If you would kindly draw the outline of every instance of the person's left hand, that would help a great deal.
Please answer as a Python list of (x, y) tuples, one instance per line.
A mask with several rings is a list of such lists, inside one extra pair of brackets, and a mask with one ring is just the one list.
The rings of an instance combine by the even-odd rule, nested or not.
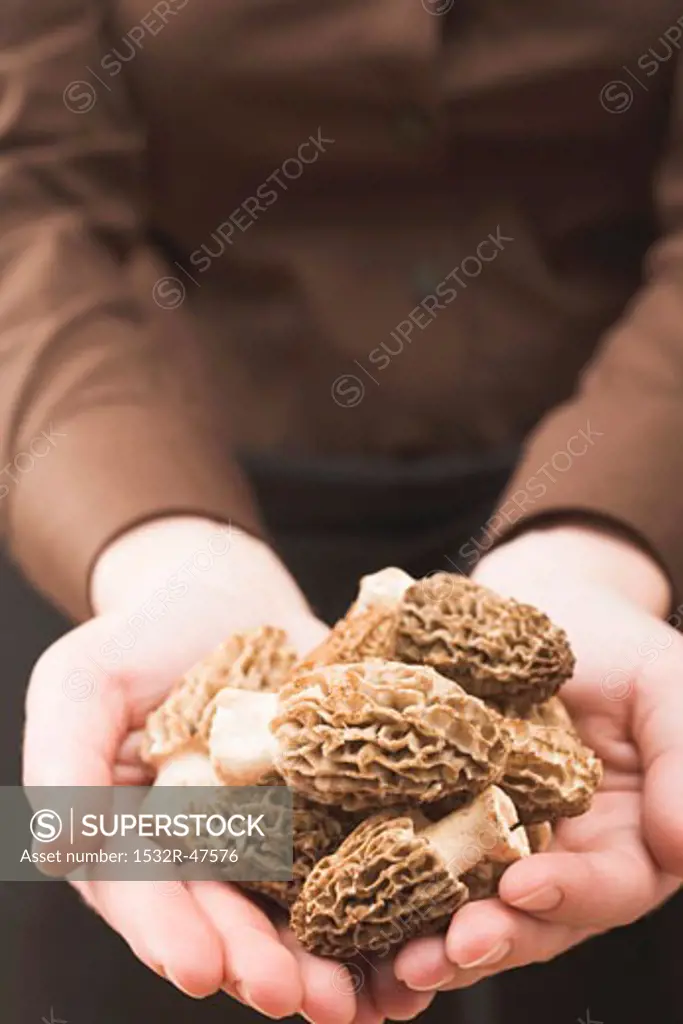
[(467, 904), (456, 913), (446, 936), (414, 940), (382, 967), (416, 991), (465, 987), (494, 973), (552, 958), (593, 935), (635, 921), (676, 892), (683, 869), (683, 636), (662, 620), (669, 602), (667, 581), (653, 561), (632, 545), (597, 531), (568, 527), (526, 534), (496, 550), (481, 561), (474, 578), (500, 592), (537, 605), (566, 629), (578, 661), (574, 677), (560, 692), (584, 741), (604, 759), (604, 780), (588, 814), (559, 824), (550, 850), (518, 862), (505, 871), (498, 898)]

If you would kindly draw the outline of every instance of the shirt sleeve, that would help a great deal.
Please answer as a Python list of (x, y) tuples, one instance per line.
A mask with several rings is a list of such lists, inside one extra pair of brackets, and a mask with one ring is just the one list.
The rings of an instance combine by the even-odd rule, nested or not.
[(134, 122), (120, 78), (110, 78), (103, 84), (92, 74), (101, 59), (100, 26), (96, 12), (104, 6), (83, 0), (22, 3), (0, 3), (0, 526), (9, 551), (35, 586), (76, 620), (89, 614), (88, 583), (91, 566), (107, 542), (130, 526), (153, 517), (177, 512), (204, 515), (259, 533), (262, 527), (244, 479), (217, 443), (203, 408), (201, 374), (195, 371), (196, 342), (188, 332), (155, 327), (153, 313), (133, 289), (128, 268), (143, 239), (142, 134)]
[(646, 256), (643, 283), (621, 318), (604, 337), (581, 379), (577, 394), (546, 416), (528, 439), (522, 458), (489, 525), (489, 533), (496, 539), (506, 538), (539, 519), (572, 511), (612, 522), (633, 536), (658, 559), (670, 577), (676, 593), (683, 594), (683, 67), (679, 60), (668, 146), (655, 182), (655, 199), (660, 235)]

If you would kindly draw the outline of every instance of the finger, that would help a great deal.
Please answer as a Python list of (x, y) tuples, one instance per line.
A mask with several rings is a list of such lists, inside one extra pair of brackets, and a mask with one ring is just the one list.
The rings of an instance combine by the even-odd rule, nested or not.
[(376, 968), (369, 972), (374, 1001), (382, 1016), (394, 1020), (406, 1021), (411, 1020), (428, 1008), (435, 995), (434, 991), (414, 991), (396, 976), (394, 959), (386, 959), (376, 963)]
[(591, 930), (572, 928), (566, 925), (537, 920), (506, 906), (496, 899), (467, 904), (455, 915), (446, 937), (446, 953), (453, 966), (452, 978), (441, 987), (445, 990), (466, 987), (481, 979), (506, 970), (552, 959), (591, 935)]
[(643, 814), (643, 827), (647, 841), (656, 860), (663, 870), (673, 876), (683, 879), (683, 805), (679, 797), (683, 789), (683, 687), (679, 684), (683, 662), (683, 640), (676, 635), (671, 647), (662, 653), (656, 664), (643, 673), (635, 690), (633, 732), (641, 752), (645, 778)]
[(384, 1024), (384, 1017), (375, 1005), (373, 999), (364, 992), (359, 994), (357, 1001), (357, 1009), (353, 1024)]
[(117, 763), (131, 767), (137, 767), (143, 765), (141, 753), (143, 735), (143, 731), (139, 729), (135, 729), (130, 731), (123, 741), (117, 753)]
[(191, 882), (189, 888), (197, 903), (221, 939), (225, 966), (224, 982), (233, 987), (244, 1001), (266, 1016), (279, 1018), (299, 1012), (303, 999), (301, 972), (294, 956), (283, 944), (273, 924), (257, 906), (235, 887), (211, 881)]
[(105, 674), (73, 663), (73, 650), (85, 651), (98, 623), (94, 620), (83, 625), (52, 646), (35, 666), (27, 694), (24, 748), (24, 781), (27, 786), (105, 786), (111, 784), (115, 755), (128, 730), (128, 717), (122, 691), (114, 678), (105, 678)]
[(363, 979), (350, 972), (346, 965), (314, 956), (303, 949), (289, 928), (283, 927), (280, 931), (282, 942), (295, 958), (302, 976), (303, 992), (302, 1014), (314, 1024), (350, 1024), (356, 1017), (358, 1006), (358, 996), (363, 988)]
[(225, 974), (224, 952), (220, 936), (197, 904), (187, 887), (179, 882), (95, 882), (89, 883), (91, 897), (98, 912), (125, 940), (137, 956), (150, 967), (165, 976), (184, 993), (195, 998), (201, 998), (216, 992), (221, 988)]
[(604, 929), (632, 922), (670, 895), (666, 880), (660, 875), (645, 848), (634, 835), (625, 832), (614, 836), (614, 844), (610, 849), (578, 853), (557, 853), (541, 854), (511, 866), (500, 881), (499, 895), (504, 902), (528, 913), (539, 915), (544, 919), (578, 927)]
[(303, 656), (320, 644), (330, 632), (329, 628), (319, 620), (312, 617), (298, 618), (287, 624), (287, 630), (289, 639), (298, 652)]
[(78, 881), (71, 880), (69, 884), (76, 890), (88, 908), (92, 909), (95, 913), (99, 913), (99, 910), (96, 904), (94, 895), (92, 891), (92, 883), (87, 881), (78, 880)]
[(450, 980), (453, 972), (453, 964), (447, 957), (444, 937), (434, 937), (418, 938), (410, 942), (398, 952), (394, 965), (394, 972), (397, 978), (414, 992), (434, 991)]
[(138, 786), (149, 785), (153, 782), (149, 772), (144, 770), (142, 767), (138, 768), (133, 766), (114, 764), (112, 771), (112, 783), (116, 786)]
[(535, 919), (505, 906), (497, 898), (468, 904), (457, 912), (445, 937), (418, 939), (408, 944), (397, 956), (395, 971), (406, 985), (419, 991), (429, 987), (441, 991), (467, 987), (500, 971), (550, 959), (585, 938), (589, 933)]
[[(105, 678), (103, 673), (78, 668), (78, 661), (87, 663), (83, 652), (98, 633), (90, 621), (58, 641), (40, 658), (33, 671), (26, 699), (26, 721), (23, 750), (23, 779), (29, 802), (43, 804), (48, 794), (35, 788), (64, 787), (50, 792), (48, 806), (69, 814), (68, 804), (75, 820), (82, 820), (84, 813), (106, 813), (109, 807), (115, 755), (127, 731), (128, 716), (122, 690), (115, 678)], [(68, 830), (63, 829), (51, 849), (62, 857), (58, 863), (40, 865), (45, 873), (63, 876), (67, 853), (73, 848)], [(98, 849), (100, 841), (96, 836), (88, 837), (81, 833), (76, 836), (75, 845), (84, 850)]]

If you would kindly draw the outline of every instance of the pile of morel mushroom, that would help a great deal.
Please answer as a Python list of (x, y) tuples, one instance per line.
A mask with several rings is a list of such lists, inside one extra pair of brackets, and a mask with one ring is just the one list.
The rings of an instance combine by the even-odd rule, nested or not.
[(156, 769), (158, 785), (287, 785), (294, 792), (292, 881), (243, 883), (287, 908), (296, 937), (312, 953), (344, 959), (360, 952), (384, 952), (415, 937), (445, 929), (452, 915), (464, 902), (494, 896), (504, 870), (516, 860), (547, 849), (557, 820), (586, 813), (601, 779), (601, 761), (581, 741), (557, 692), (573, 671), (574, 659), (565, 634), (538, 609), (502, 597), (460, 575), (440, 573), (418, 581), (393, 567), (362, 579), (358, 598), (322, 644), (299, 661), (284, 632), (271, 626), (234, 636), (193, 669), (148, 718), (142, 754)]

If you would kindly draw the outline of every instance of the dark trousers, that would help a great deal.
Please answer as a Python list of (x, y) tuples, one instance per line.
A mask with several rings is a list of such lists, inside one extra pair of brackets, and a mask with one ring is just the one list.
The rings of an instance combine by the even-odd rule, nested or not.
[[(360, 574), (397, 563), (417, 576), (438, 569), (468, 569), (469, 557), (458, 552), (466, 541), (469, 553), (482, 539), (481, 528), (506, 477), (509, 456), (482, 466), (435, 462), (403, 473), (385, 465), (305, 468), (298, 473), (264, 461), (248, 465), (277, 547), (321, 615), (329, 620), (344, 612)], [(9, 1024), (37, 1024), (54, 1016), (71, 1024), (145, 1024), (164, 1020), (176, 1024), (254, 1024), (259, 1017), (221, 995), (199, 1003), (185, 997), (138, 963), (123, 942), (83, 905), (66, 883), (46, 882), (34, 884), (0, 884), (0, 1020)], [(509, 973), (466, 992), (439, 997), (422, 1019), (463, 1024), (577, 1024), (578, 1020), (619, 1024), (683, 1024), (683, 993), (679, 965), (683, 941), (683, 903), (680, 896), (642, 922), (591, 941), (551, 963)], [(32, 664), (43, 649), (69, 626), (28, 589), (8, 563), (0, 561), (0, 628), (3, 698), (0, 716), (0, 784), (19, 782), (24, 690)]]

